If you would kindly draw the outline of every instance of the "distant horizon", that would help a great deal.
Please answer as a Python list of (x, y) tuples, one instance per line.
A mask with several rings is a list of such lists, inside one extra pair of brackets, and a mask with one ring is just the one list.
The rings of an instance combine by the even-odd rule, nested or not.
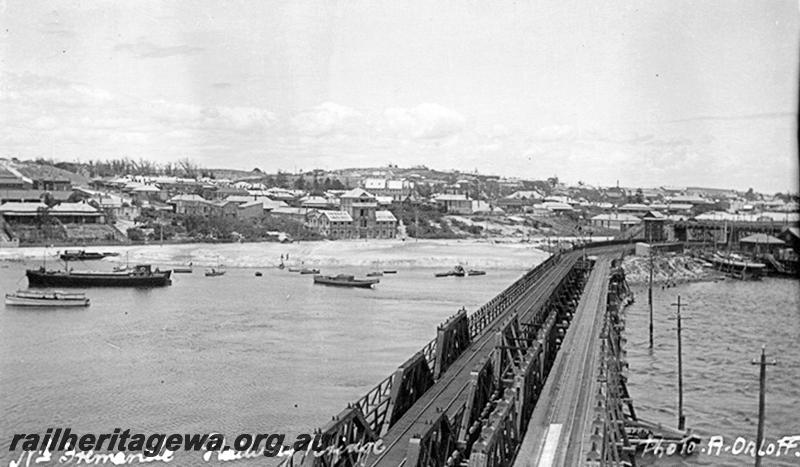
[(797, 142), (798, 60), (800, 53), (800, 17), (796, 0), (752, 2), (746, 0), (574, 2), (548, 0), (487, 5), (450, 0), (427, 2), (294, 0), (201, 2), (187, 0), (71, 3), (36, 0), (6, 0), (0, 20), (4, 67), (0, 72), (0, 153), (21, 158), (102, 159), (112, 154), (163, 162), (188, 157), (205, 166), (256, 167), (266, 170), (363, 165), (366, 160), (407, 165), (427, 164), (541, 180), (554, 175), (568, 182), (598, 185), (657, 186), (663, 179), (680, 186), (724, 184), (762, 191), (800, 191)]

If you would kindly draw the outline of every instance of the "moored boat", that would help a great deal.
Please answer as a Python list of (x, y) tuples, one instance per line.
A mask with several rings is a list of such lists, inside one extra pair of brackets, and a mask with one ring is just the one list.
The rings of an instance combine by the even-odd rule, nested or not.
[(189, 262), (189, 263), (183, 266), (176, 267), (172, 269), (173, 273), (185, 273), (189, 274), (193, 273), (192, 262)]
[(205, 271), (205, 276), (207, 277), (211, 277), (220, 276), (224, 275), (226, 271), (223, 269), (214, 268), (210, 268)]
[(366, 274), (367, 277), (378, 277), (383, 276), (384, 273), (380, 271), (374, 271)]
[(471, 269), (467, 271), (467, 274), (470, 276), (486, 275), (486, 272), (482, 270), (475, 270)]
[(386, 274), (396, 274), (397, 272), (397, 270), (384, 270), (383, 273)]
[(440, 273), (435, 273), (435, 277), (446, 277), (450, 276), (463, 277), (466, 275), (466, 271), (464, 269), (461, 265), (457, 265), (449, 271)]
[(299, 270), (300, 274), (306, 275), (309, 274), (319, 274), (320, 272), (320, 270), (315, 268), (304, 268)]
[(25, 291), (21, 290), (14, 293), (9, 293), (5, 295), (5, 304), (11, 306), (59, 307), (84, 307), (89, 305), (89, 300), (84, 293), (54, 292)]
[(763, 276), (766, 265), (762, 263), (748, 261), (740, 257), (732, 255), (725, 257), (718, 255), (714, 255), (710, 260), (716, 268), (734, 278), (745, 280), (759, 279)]
[(357, 279), (351, 275), (340, 274), (335, 276), (326, 276), (318, 275), (314, 276), (314, 283), (333, 286), (369, 288), (373, 285), (379, 283), (379, 279)]
[(161, 271), (157, 268), (153, 270), (150, 264), (141, 264), (129, 269), (109, 272), (101, 271), (47, 270), (43, 267), (26, 270), (29, 286), (36, 287), (143, 287), (165, 286), (171, 284), (171, 270)]
[(97, 260), (102, 259), (108, 256), (115, 256), (116, 254), (111, 253), (89, 252), (85, 250), (66, 250), (60, 254), (60, 258), (65, 261), (75, 261), (80, 260), (84, 261), (89, 260)]

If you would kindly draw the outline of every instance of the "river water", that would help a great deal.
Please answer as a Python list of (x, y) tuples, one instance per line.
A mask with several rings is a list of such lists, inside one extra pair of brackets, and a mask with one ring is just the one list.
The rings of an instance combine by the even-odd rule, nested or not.
[[(779, 365), (767, 367), (766, 390), (765, 439), (773, 443), (784, 436), (800, 436), (800, 302), (800, 282), (789, 279), (766, 278), (760, 282), (732, 280), (690, 283), (664, 289), (657, 285), (654, 291), (654, 349), (649, 349), (649, 311), (646, 287), (633, 287), (637, 301), (626, 310), (627, 355), (629, 364), (629, 389), (640, 416), (675, 428), (677, 424), (677, 332), (674, 304), (681, 296), (682, 334), (684, 405), (686, 424), (704, 438), (696, 455), (685, 458), (649, 455), (644, 460), (650, 465), (753, 465), (753, 458), (741, 453), (735, 442), (738, 437), (755, 442), (758, 413), (759, 367), (750, 362), (760, 358), (761, 345), (766, 345), (768, 361), (776, 359)], [(790, 456), (764, 458), (762, 466), (800, 466), (799, 446), (792, 449)], [(708, 443), (711, 436), (722, 436), (730, 451), (709, 449)]]
[[(152, 289), (90, 289), (91, 306), (84, 309), (38, 310), (8, 307), (0, 311), (0, 462), (3, 466), (13, 433), (43, 433), (49, 427), (70, 427), (74, 433), (110, 433), (117, 427), (143, 433), (222, 433), (232, 437), (240, 433), (311, 433), (377, 384), (436, 335), (436, 326), (463, 306), (473, 311), (523, 274), (525, 268), (513, 264), (535, 265), (547, 255), (536, 250), (491, 248), (497, 254), (471, 257), (469, 245), (424, 243), (399, 245), (407, 250), (402, 260), (382, 262), (387, 265), (400, 264), (397, 275), (385, 275), (374, 289), (342, 289), (313, 285), (312, 277), (273, 268), (229, 267), (253, 262), (269, 248), (269, 260), (279, 259), (278, 244), (230, 245), (137, 249), (136, 260), (156, 258), (166, 261), (204, 258), (212, 264), (219, 255), (228, 266), (225, 276), (204, 277), (202, 267), (195, 267), (193, 274), (176, 274), (172, 286)], [(383, 256), (370, 252), (368, 260), (349, 250), (367, 248), (371, 245), (343, 243), (341, 258), (327, 251), (335, 266), (320, 265), (324, 274), (348, 272), (362, 276), (372, 267), (361, 264), (394, 257), (393, 248), (386, 249)], [(0, 290), (6, 292), (25, 287), (24, 268), (39, 266), (36, 252), (24, 255), (28, 261), (0, 263)], [(472, 265), (503, 263), (507, 268), (488, 268), (485, 276), (434, 279), (434, 272), (449, 269), (460, 256), (473, 259)], [(314, 245), (293, 248), (290, 261), (319, 265), (319, 256), (303, 255), (299, 248), (315, 250)], [(198, 453), (177, 452), (171, 465), (196, 465), (203, 462)], [(402, 266), (416, 261), (425, 265), (441, 257), (441, 268)], [(92, 263), (93, 268), (111, 268), (111, 262)], [(264, 465), (264, 461), (244, 461), (233, 464)]]
[[(90, 289), (92, 305), (85, 309), (38, 311), (10, 308), (0, 311), (0, 446), (0, 465), (5, 465), (12, 433), (43, 433), (47, 427), (68, 427), (78, 433), (104, 433), (119, 428), (146, 433), (286, 433), (291, 436), (317, 428), (388, 375), (435, 335), (435, 326), (463, 306), (472, 312), (546, 256), (527, 247), (424, 242), (394, 246), (330, 242), (322, 246), (292, 247), (292, 260), (320, 266), (324, 273), (365, 273), (370, 262), (396, 266), (398, 275), (385, 275), (373, 290), (343, 289), (314, 286), (311, 278), (268, 267), (261, 257), (278, 257), (277, 245), (145, 247), (132, 252), (136, 259), (175, 264), (200, 257), (209, 265), (221, 256), (229, 266), (225, 276), (206, 278), (198, 266), (192, 275), (177, 275), (172, 286), (158, 289)], [(647, 348), (646, 294), (637, 289), (637, 302), (628, 309), (628, 354), (631, 367), (630, 389), (642, 417), (675, 424), (675, 339), (667, 305), (679, 293), (688, 304), (683, 343), (687, 424), (702, 434), (755, 437), (757, 369), (749, 363), (764, 342), (781, 363), (769, 369), (767, 438), (800, 433), (798, 421), (800, 394), (798, 282), (769, 279), (757, 283), (731, 282), (689, 284), (657, 292), (656, 347), (651, 354)], [(5, 292), (25, 287), (24, 268), (36, 265), (37, 252), (24, 255), (26, 262), (0, 262), (0, 290)], [(467, 259), (488, 271), (487, 276), (433, 279), (433, 272)], [(660, 459), (660, 466), (682, 462), (688, 465), (745, 465), (752, 462), (742, 456), (725, 458), (700, 455), (684, 461)], [(198, 453), (177, 452), (171, 465), (199, 465), (205, 463)], [(243, 460), (232, 465), (263, 465), (263, 461)], [(234, 264), (260, 267), (229, 267)], [(795, 465), (770, 462), (764, 465)]]

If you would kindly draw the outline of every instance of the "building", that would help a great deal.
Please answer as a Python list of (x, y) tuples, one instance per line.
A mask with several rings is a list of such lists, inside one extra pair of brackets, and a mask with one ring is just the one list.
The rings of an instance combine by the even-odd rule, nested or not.
[(623, 232), (632, 227), (640, 224), (642, 220), (635, 216), (629, 214), (611, 213), (609, 214), (603, 214), (597, 215), (591, 218), (591, 223), (593, 226), (602, 227)]
[(306, 226), (323, 236), (331, 239), (354, 238), (353, 219), (347, 212), (341, 211), (319, 210), (313, 210), (308, 212), (306, 219)]
[(340, 194), (340, 211), (346, 213), (350, 216), (352, 233), (348, 236), (343, 235), (338, 238), (395, 238), (396, 232), (397, 220), (391, 212), (379, 209), (376, 197), (362, 188), (357, 188)]
[(785, 247), (785, 242), (780, 239), (764, 233), (756, 233), (739, 239), (739, 244), (742, 251), (750, 252), (757, 255), (766, 253), (775, 254), (781, 249)]
[(649, 242), (662, 242), (666, 240), (667, 236), (664, 228), (667, 220), (665, 216), (659, 212), (655, 211), (648, 211), (642, 218), (644, 225), (644, 238)]
[(105, 219), (104, 213), (86, 202), (68, 203), (63, 203), (50, 207), (41, 202), (33, 203), (26, 202), (22, 203), (12, 203), (0, 204), (0, 214), (8, 224), (36, 224), (46, 217), (54, 218), (64, 224), (85, 224), (104, 223)]
[(440, 209), (449, 214), (472, 214), (472, 200), (463, 194), (440, 194), (433, 197), (433, 201), (438, 205)]
[(105, 214), (85, 201), (70, 203), (66, 202), (50, 207), (48, 212), (50, 216), (57, 218), (61, 222), (65, 224), (80, 224), (105, 223)]
[(363, 181), (363, 188), (374, 195), (384, 197), (390, 197), (395, 202), (401, 202), (409, 196), (413, 190), (414, 186), (413, 182), (403, 179), (399, 180), (395, 180), (379, 178), (368, 178)]
[(177, 195), (167, 201), (167, 203), (174, 206), (174, 212), (181, 215), (188, 216), (208, 217), (212, 212), (211, 203), (199, 195), (193, 194), (183, 194), (181, 195)]

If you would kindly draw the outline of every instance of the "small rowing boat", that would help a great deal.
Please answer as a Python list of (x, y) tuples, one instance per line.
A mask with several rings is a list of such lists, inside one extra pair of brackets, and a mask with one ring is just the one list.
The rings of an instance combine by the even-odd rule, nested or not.
[(374, 271), (366, 274), (367, 277), (378, 277), (383, 276), (384, 273), (380, 271)]
[(210, 268), (205, 271), (205, 276), (207, 277), (211, 277), (220, 276), (224, 275), (226, 271), (224, 269)]
[(475, 276), (482, 275), (486, 275), (486, 272), (482, 270), (471, 270), (473, 269), (467, 271), (468, 276)]
[(8, 293), (5, 297), (5, 304), (12, 306), (60, 307), (81, 307), (89, 305), (89, 300), (84, 293), (53, 292), (21, 291), (14, 293)]
[(315, 268), (304, 268), (300, 270), (299, 273), (304, 275), (311, 274), (319, 274), (320, 272), (320, 270)]

